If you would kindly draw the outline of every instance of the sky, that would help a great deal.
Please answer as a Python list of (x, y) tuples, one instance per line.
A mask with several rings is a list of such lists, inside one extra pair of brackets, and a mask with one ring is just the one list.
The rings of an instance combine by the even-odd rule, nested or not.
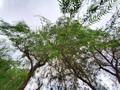
[(60, 10), (59, 7), (57, 0), (0, 0), (0, 18), (10, 23), (15, 23), (15, 22), (23, 20), (24, 21), (32, 28), (35, 28), (39, 26), (40, 25), (40, 21), (38, 17), (34, 17), (37, 15), (43, 16), (53, 22), (54, 22), (58, 19), (57, 18), (61, 16)]
[[(37, 17), (35, 16), (38, 15), (43, 16), (48, 19), (52, 22), (55, 22), (56, 21), (58, 17), (62, 16), (61, 12), (60, 14), (59, 4), (58, 6), (58, 1), (56, 0), (0, 0), (0, 19), (2, 19), (10, 23), (17, 23), (15, 22), (20, 21), (22, 20), (26, 22), (32, 29), (34, 29), (39, 26), (40, 26), (40, 19)], [(97, 26), (100, 27), (106, 23), (107, 19), (107, 18), (111, 17), (111, 15), (107, 15), (107, 17), (105, 16), (100, 23), (97, 23), (91, 26), (92, 29), (95, 29)], [(101, 23), (103, 24), (100, 24)]]

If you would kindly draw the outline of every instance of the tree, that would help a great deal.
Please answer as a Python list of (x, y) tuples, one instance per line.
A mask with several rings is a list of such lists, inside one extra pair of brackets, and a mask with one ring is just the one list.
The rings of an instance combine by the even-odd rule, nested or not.
[[(84, 27), (76, 20), (69, 21), (71, 20), (68, 18), (61, 18), (56, 24), (51, 26), (52, 27), (45, 26), (44, 28), (44, 32), (47, 33), (48, 33), (49, 43), (51, 48), (49, 49), (51, 53), (49, 55), (50, 58), (53, 63), (55, 63), (56, 58), (60, 64), (61, 63), (62, 63), (64, 67), (63, 66), (64, 70), (68, 70), (71, 73), (76, 77), (83, 81), (85, 83), (89, 86), (94, 90), (95, 90), (95, 78), (97, 74), (96, 68), (97, 68), (93, 60), (89, 60), (91, 59), (91, 56), (88, 54), (91, 53), (87, 50), (91, 50), (94, 49), (90, 47), (92, 47), (92, 43), (94, 43), (94, 39), (97, 39), (98, 36), (102, 36), (105, 32), (104, 32), (100, 30), (95, 31), (88, 28)], [(62, 72), (59, 74), (62, 76), (64, 76), (60, 74), (62, 74), (66, 75), (67, 74), (63, 72), (65, 71), (58, 70), (58, 72)], [(57, 66), (62, 69), (61, 65), (55, 65), (54, 67), (56, 70)], [(90, 42), (90, 46), (89, 44)], [(93, 36), (90, 36), (91, 35)]]
[[(112, 74), (114, 70), (116, 70), (114, 74), (112, 75), (117, 76), (119, 82), (119, 56), (118, 58), (119, 51), (119, 47), (115, 45), (119, 45), (119, 38), (120, 37), (114, 38), (114, 36), (116, 37), (117, 33), (111, 35), (111, 33), (101, 29), (97, 30), (92, 30), (86, 26), (83, 26), (83, 21), (87, 21), (86, 22), (91, 24), (92, 20), (94, 22), (99, 19), (102, 15), (106, 14), (106, 13), (105, 9), (102, 9), (102, 5), (107, 7), (107, 12), (111, 6), (111, 2), (109, 1), (102, 0), (99, 2), (94, 3), (95, 1), (94, 2), (93, 0), (93, 5), (90, 5), (89, 9), (87, 9), (88, 13), (86, 14), (84, 19), (80, 22), (74, 18), (75, 14), (79, 11), (78, 10), (85, 0), (83, 1), (75, 0), (77, 1), (71, 0), (62, 0), (60, 1), (61, 7), (62, 12), (63, 10), (63, 14), (68, 14), (71, 16), (61, 18), (54, 24), (47, 22), (46, 25), (39, 29), (40, 30), (33, 31), (24, 23), (26, 22), (19, 22), (14, 25), (12, 25), (3, 21), (1, 21), (0, 29), (3, 34), (7, 36), (12, 42), (15, 47), (23, 53), (23, 57), (27, 57), (29, 61), (31, 67), (26, 77), (23, 82), (19, 88), (19, 90), (23, 90), (26, 86), (31, 77), (32, 77), (37, 69), (48, 64), (47, 67), (52, 67), (58, 72), (59, 72), (56, 78), (51, 76), (54, 80), (58, 79), (58, 82), (61, 82), (64, 87), (65, 88), (66, 88), (66, 84), (65, 80), (69, 74), (69, 77), (73, 77), (72, 81), (71, 81), (75, 87), (73, 88), (76, 88), (77, 80), (79, 79), (92, 89), (94, 90), (98, 89), (96, 87), (97, 76), (99, 69), (105, 70), (111, 74)], [(112, 60), (108, 60), (109, 56), (111, 56), (112, 53)], [(101, 12), (96, 14), (97, 10), (101, 10)], [(114, 69), (110, 71), (109, 72), (110, 69), (106, 67), (110, 67)], [(57, 63), (55, 66), (54, 64), (57, 59)], [(98, 3), (97, 7), (95, 4)], [(108, 51), (109, 53), (111, 55), (108, 55)], [(59, 89), (62, 87), (58, 87)], [(50, 73), (52, 72), (51, 70)]]
[(8, 48), (4, 40), (5, 39), (1, 39), (0, 44), (0, 84), (1, 82), (0, 87), (0, 89), (5, 90), (11, 90), (15, 89), (14, 90), (18, 89), (19, 86), (26, 74), (27, 69), (18, 69), (16, 66), (16, 65), (18, 61), (13, 61), (11, 57), (9, 55), (9, 49), (10, 51), (9, 46)]
[[(87, 32), (87, 28), (82, 27), (84, 26), (78, 26), (80, 25), (78, 21), (71, 21), (68, 18), (66, 19), (70, 21), (65, 22), (63, 21), (65, 20), (59, 20), (57, 23), (57, 24), (49, 26), (48, 25), (42, 28), (44, 30), (40, 30), (35, 32), (30, 31), (29, 27), (23, 22), (20, 22), (15, 25), (11, 25), (7, 23), (3, 22), (1, 26), (1, 30), (8, 36), (13, 43), (15, 47), (17, 47), (22, 53), (23, 51), (23, 56), (26, 56), (30, 62), (31, 66), (31, 68), (27, 76), (20, 87), (19, 90), (23, 90), (26, 86), (28, 82), (36, 70), (38, 68), (44, 65), (49, 59), (49, 62), (54, 62), (55, 59), (62, 60), (61, 62), (65, 64), (65, 68), (66, 68), (72, 72), (74, 76), (78, 78), (81, 80), (89, 86), (94, 90), (96, 90), (93, 84), (94, 84), (94, 81), (95, 77), (94, 77), (96, 74), (91, 66), (92, 63), (88, 63), (87, 60), (89, 60), (89, 58), (88, 56), (84, 56), (84, 52), (80, 52), (84, 50), (79, 50), (79, 48), (81, 48), (87, 43), (81, 38), (80, 40), (80, 37), (89, 35), (90, 34), (95, 32), (93, 30), (88, 31)], [(84, 39), (88, 40), (88, 37), (86, 37)], [(72, 43), (72, 44), (69, 43), (73, 42)], [(77, 60), (80, 59), (79, 61)], [(85, 66), (87, 65), (88, 67)], [(35, 62), (35, 66), (34, 64)]]
[[(103, 30), (108, 33), (107, 37), (106, 34), (100, 37), (102, 38), (94, 39), (94, 43), (93, 41), (92, 44), (91, 44), (94, 50), (95, 51), (88, 50), (93, 54), (93, 58), (94, 58), (96, 63), (100, 68), (101, 69), (109, 73), (117, 78), (118, 82), (120, 82), (119, 80), (120, 76), (119, 65), (120, 62), (119, 61), (118, 53), (119, 53), (119, 20), (119, 5), (115, 3), (120, 1), (116, 0), (112, 1), (108, 0), (101, 0), (98, 1), (94, 0), (91, 1), (88, 1), (88, 3), (91, 2), (90, 6), (87, 7), (87, 10), (85, 14), (83, 15), (86, 17), (82, 17), (83, 22), (82, 23), (88, 23), (85, 25), (92, 24), (97, 21), (103, 16), (113, 9), (116, 10), (113, 14), (111, 18), (108, 22), (104, 29)], [(63, 14), (69, 14), (71, 18), (74, 18), (75, 14), (80, 12), (84, 6), (85, 4), (85, 0), (59, 0), (60, 8)], [(80, 22), (81, 23), (81, 19)], [(71, 17), (72, 16), (74, 17)]]
[[(29, 71), (27, 76), (20, 87), (19, 90), (23, 90), (26, 86), (36, 70), (38, 68), (45, 65), (45, 63), (48, 63), (56, 69), (57, 67), (58, 66), (58, 68), (63, 68), (62, 70), (57, 69), (56, 71), (61, 73), (58, 74), (62, 77), (61, 78), (66, 78), (68, 74), (69, 75), (71, 75), (68, 77), (74, 77), (76, 81), (73, 80), (73, 83), (77, 83), (78, 79), (79, 79), (92, 89), (96, 90), (96, 83), (99, 65), (96, 65), (96, 60), (90, 55), (94, 54), (91, 52), (96, 52), (95, 48), (93, 47), (99, 47), (101, 43), (100, 40), (102, 41), (104, 36), (106, 36), (109, 34), (104, 31), (100, 30), (92, 30), (88, 28), (81, 25), (78, 20), (72, 20), (69, 18), (65, 17), (61, 18), (54, 24), (47, 23), (47, 25), (42, 27), (43, 28), (37, 31), (30, 31), (29, 27), (23, 22), (20, 22), (15, 25), (11, 25), (7, 23), (3, 22), (2, 21), (1, 28), (2, 32), (9, 37), (11, 41), (12, 41), (14, 46), (22, 52), (23, 52), (23, 57), (27, 57), (30, 62), (31, 68)], [(57, 59), (57, 63), (61, 63), (61, 65), (60, 65), (54, 66), (54, 64)], [(60, 81), (60, 76), (56, 78)], [(70, 72), (68, 73), (64, 72), (64, 70)]]
[[(13, 68), (6, 71), (4, 70), (1, 71), (1, 70), (0, 68), (1, 73), (0, 71), (0, 80), (1, 84), (0, 85), (0, 89), (5, 90), (17, 90), (21, 83), (24, 79), (26, 75), (28, 70), (27, 69), (23, 69)], [(2, 65), (2, 68), (5, 68), (5, 66), (7, 63), (6, 61), (4, 65)], [(3, 62), (0, 63), (3, 64)]]
[(96, 85), (95, 80), (96, 82), (96, 76), (98, 72), (97, 73), (98, 65), (97, 67), (96, 63), (91, 55), (91, 51), (95, 51), (94, 49), (94, 45), (98, 45), (99, 43), (99, 38), (101, 38), (107, 35), (107, 33), (101, 30), (92, 30), (86, 27), (84, 27), (76, 20), (72, 20), (68, 18), (62, 18), (61, 20), (57, 22), (58, 24), (54, 26), (55, 29), (52, 28), (51, 31), (53, 33), (53, 31), (56, 35), (53, 34), (52, 36), (50, 35), (51, 36), (53, 41), (50, 43), (55, 43), (55, 47), (57, 48), (57, 52), (61, 53), (60, 54), (59, 57), (63, 64), (65, 64), (65, 67), (71, 71), (74, 75), (88, 85), (91, 89), (96, 90), (95, 85)]
[(115, 31), (117, 33), (110, 34), (109, 32), (109, 35), (102, 38), (104, 39), (100, 40), (98, 41), (100, 41), (99, 45), (95, 46), (94, 45), (95, 52), (92, 52), (94, 58), (96, 63), (97, 63), (98, 66), (99, 64), (100, 69), (101, 69), (112, 75), (116, 77), (117, 80), (120, 84), (120, 63), (119, 58), (120, 60), (119, 53), (119, 48), (120, 50), (119, 45), (120, 45), (119, 40), (120, 40), (119, 33), (119, 29), (117, 32)]
[(11, 25), (7, 23), (2, 21), (1, 27), (1, 31), (2, 29), (3, 31), (13, 43), (14, 46), (23, 53), (23, 58), (25, 55), (28, 59), (30, 63), (31, 68), (30, 69), (27, 76), (26, 77), (19, 89), (19, 90), (23, 90), (26, 86), (28, 82), (34, 73), (36, 69), (44, 65), (45, 65), (46, 61), (47, 63), (48, 57), (48, 53), (46, 51), (48, 46), (49, 48), (49, 45), (46, 45), (47, 40), (46, 39), (46, 38), (41, 31), (34, 32), (30, 31), (30, 29), (24, 22), (20, 22), (15, 25)]

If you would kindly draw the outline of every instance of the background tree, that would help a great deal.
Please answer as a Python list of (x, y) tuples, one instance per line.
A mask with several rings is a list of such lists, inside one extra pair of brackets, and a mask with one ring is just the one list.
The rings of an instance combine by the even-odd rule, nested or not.
[(18, 89), (18, 88), (25, 76), (27, 72), (27, 69), (18, 69), (17, 63), (19, 62), (17, 61), (13, 61), (11, 57), (9, 55), (10, 51), (9, 47), (6, 46), (8, 46), (5, 42), (4, 40), (6, 40), (1, 38), (0, 45), (0, 89), (7, 90), (14, 90)]
[(23, 82), (20, 87), (19, 90), (23, 90), (26, 86), (28, 82), (34, 73), (36, 69), (42, 66), (47, 62), (48, 58), (47, 47), (49, 47), (49, 45), (46, 45), (47, 40), (46, 39), (45, 33), (43, 33), (40, 31), (34, 32), (30, 31), (30, 29), (24, 22), (20, 22), (15, 25), (11, 25), (3, 21), (2, 21), (1, 25), (1, 29), (4, 33), (4, 34), (8, 36), (8, 38), (12, 41), (14, 46), (23, 53), (23, 57), (27, 57), (30, 63), (31, 68), (30, 69), (28, 73), (28, 74)]

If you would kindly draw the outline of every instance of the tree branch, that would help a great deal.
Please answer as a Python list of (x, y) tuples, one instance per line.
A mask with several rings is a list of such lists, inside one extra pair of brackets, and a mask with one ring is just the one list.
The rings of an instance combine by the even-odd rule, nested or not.
[(115, 76), (116, 76), (116, 74), (105, 68), (100, 65), (99, 65), (101, 69)]

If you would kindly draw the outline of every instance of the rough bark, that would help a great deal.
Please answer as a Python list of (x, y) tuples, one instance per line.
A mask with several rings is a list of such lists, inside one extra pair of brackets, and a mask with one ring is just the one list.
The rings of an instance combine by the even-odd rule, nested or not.
[(30, 79), (34, 73), (37, 68), (42, 66), (46, 63), (40, 64), (40, 62), (38, 62), (33, 66), (34, 67), (30, 69), (29, 72), (24, 80), (18, 90), (24, 90)]

